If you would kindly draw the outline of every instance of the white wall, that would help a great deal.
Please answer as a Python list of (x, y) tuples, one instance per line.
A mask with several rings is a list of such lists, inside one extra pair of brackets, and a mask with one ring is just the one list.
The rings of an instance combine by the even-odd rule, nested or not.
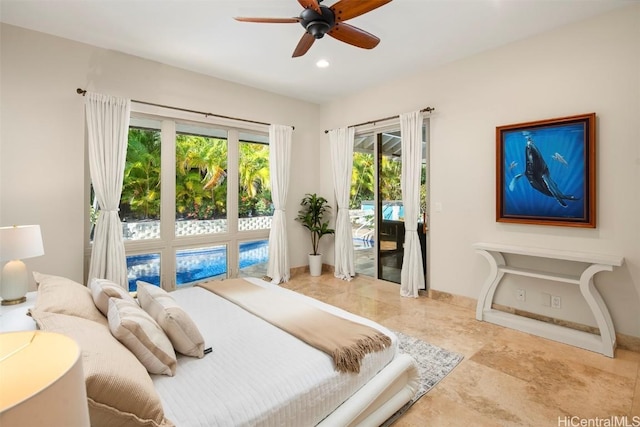
[[(431, 116), (431, 202), (442, 203), (442, 212), (430, 211), (430, 285), (432, 289), (475, 298), (488, 272), (487, 262), (470, 248), (473, 242), (484, 241), (617, 254), (625, 257), (625, 265), (611, 273), (599, 273), (596, 283), (610, 309), (618, 332), (640, 337), (640, 125), (640, 4), (459, 61), (429, 72), (407, 73), (407, 77), (324, 105), (321, 111), (321, 129), (330, 129), (431, 106), (437, 109)], [(589, 229), (495, 223), (495, 126), (580, 114), (597, 112), (597, 229)], [(542, 307), (533, 287), (527, 290), (528, 301), (519, 308), (593, 325), (593, 317), (574, 286), (544, 283), (544, 287), (563, 297), (563, 309), (549, 311)], [(497, 302), (514, 306), (513, 290), (508, 283), (497, 295)], [(328, 193), (331, 188), (330, 175), (322, 175), (321, 190)], [(325, 152), (324, 163), (330, 162)]]
[(30, 269), (82, 280), (86, 204), (85, 151), (83, 98), (75, 93), (78, 87), (97, 92), (185, 108), (272, 123), (294, 125), (292, 156), (292, 180), (287, 206), (291, 266), (305, 266), (308, 240), (303, 228), (294, 222), (300, 200), (305, 192), (317, 192), (319, 164), (315, 161), (319, 154), (318, 106), (266, 92), (193, 73), (135, 57), (2, 24), (1, 31), (1, 89), (0, 172), (0, 225), (35, 223), (42, 226), (45, 256), (25, 261)]

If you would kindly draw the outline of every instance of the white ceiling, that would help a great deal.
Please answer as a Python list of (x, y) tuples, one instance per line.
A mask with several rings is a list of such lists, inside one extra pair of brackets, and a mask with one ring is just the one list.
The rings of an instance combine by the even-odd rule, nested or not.
[[(303, 9), (296, 0), (0, 0), (0, 18), (2, 22), (122, 52), (254, 87), (320, 104), (342, 95), (356, 92), (381, 83), (449, 62), (629, 4), (636, 0), (397, 0), (347, 22), (380, 37), (381, 43), (373, 50), (360, 49), (340, 42), (328, 36), (315, 42), (307, 54), (298, 58), (290, 57), (304, 30), (299, 24), (262, 24), (236, 22), (233, 16), (276, 17), (297, 17)], [(331, 63), (330, 68), (320, 69), (314, 65), (322, 57)], [(330, 6), (338, 0), (325, 0), (324, 5)]]

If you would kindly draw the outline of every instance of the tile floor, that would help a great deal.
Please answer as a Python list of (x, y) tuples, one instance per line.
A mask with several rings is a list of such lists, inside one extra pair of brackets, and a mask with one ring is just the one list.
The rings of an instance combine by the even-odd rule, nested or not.
[(640, 426), (640, 353), (617, 349), (614, 360), (598, 354), (488, 323), (476, 321), (472, 310), (422, 296), (416, 299), (399, 297), (399, 285), (362, 276), (348, 282), (335, 279), (329, 272), (320, 277), (311, 277), (306, 274), (298, 274), (284, 286), (376, 321), (386, 326), (420, 338), (440, 347), (463, 354), (465, 358), (457, 368), (416, 403), (394, 426), (599, 426)]

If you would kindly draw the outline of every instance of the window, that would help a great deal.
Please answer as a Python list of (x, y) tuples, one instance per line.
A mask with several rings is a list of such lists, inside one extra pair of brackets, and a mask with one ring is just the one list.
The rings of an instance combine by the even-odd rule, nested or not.
[(268, 240), (260, 240), (256, 241), (241, 242), (239, 245), (239, 253), (240, 257), (239, 262), (239, 270), (240, 276), (251, 277), (264, 277), (267, 273), (267, 264), (269, 253), (269, 244)]
[(197, 248), (176, 250), (176, 285), (179, 286), (196, 282), (208, 279), (223, 278), (227, 275), (227, 245), (217, 245), (210, 247), (201, 247)]
[(159, 122), (150, 120), (140, 120), (136, 122), (137, 126), (130, 126), (127, 153), (120, 207), (120, 217), (123, 223), (123, 239), (128, 240), (142, 240), (159, 238), (160, 209), (161, 205), (160, 169), (161, 149), (161, 135)]
[[(169, 289), (192, 284), (202, 280), (232, 277), (238, 274), (260, 276), (266, 274), (268, 255), (268, 237), (273, 211), (270, 190), (268, 133), (260, 131), (232, 128), (213, 123), (178, 120), (133, 113), (130, 122), (128, 147), (120, 209), (125, 245), (130, 290), (136, 290), (136, 280), (142, 280)], [(91, 240), (96, 217), (97, 207), (92, 193), (91, 202)]]
[[(239, 221), (239, 230), (246, 230), (270, 229), (274, 209), (272, 204), (270, 186), (269, 153), (268, 136), (262, 135), (240, 133), (239, 152), (239, 187), (238, 191)], [(260, 218), (259, 221), (253, 218)]]
[(220, 233), (228, 232), (227, 207), (227, 188), (228, 137), (226, 130), (179, 123), (176, 126), (175, 151), (175, 236), (179, 237)]

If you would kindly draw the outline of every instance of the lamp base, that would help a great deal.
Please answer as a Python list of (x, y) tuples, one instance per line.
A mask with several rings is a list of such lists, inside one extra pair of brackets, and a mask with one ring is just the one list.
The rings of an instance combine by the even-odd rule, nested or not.
[(26, 302), (26, 296), (21, 297), (16, 299), (7, 300), (3, 299), (0, 303), (0, 305), (5, 306), (21, 304), (21, 303)]
[(17, 304), (24, 301), (28, 287), (27, 270), (25, 264), (19, 260), (13, 260), (6, 263), (2, 270), (2, 274), (0, 284), (0, 296), (2, 299), (2, 305), (6, 305)]

